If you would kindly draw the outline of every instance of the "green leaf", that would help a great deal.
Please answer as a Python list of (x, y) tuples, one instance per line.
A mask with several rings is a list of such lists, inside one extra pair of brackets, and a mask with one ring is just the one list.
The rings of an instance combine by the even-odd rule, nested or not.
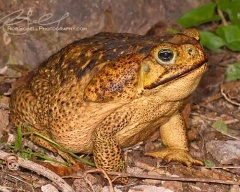
[(218, 131), (222, 132), (227, 133), (227, 126), (223, 121), (219, 120), (218, 120), (214, 122), (212, 126), (212, 128), (216, 129)]
[(19, 125), (17, 128), (17, 136), (15, 140), (14, 147), (15, 145), (15, 149), (19, 150), (17, 151), (22, 151), (22, 133), (21, 128)]
[(219, 20), (221, 18), (217, 15), (214, 15), (216, 6), (218, 4), (214, 3), (210, 3), (199, 7), (195, 9), (193, 9), (183, 15), (177, 22), (181, 25), (186, 28), (195, 26), (199, 26), (200, 24), (207, 23), (207, 22)]
[(40, 133), (34, 131), (32, 127), (30, 126), (29, 126), (26, 128), (30, 131), (32, 130), (35, 132), (32, 132), (32, 133), (45, 140), (54, 145), (60, 150), (65, 153), (68, 153), (70, 155), (83, 163), (93, 166), (95, 166), (95, 164), (86, 160), (87, 159), (81, 158), (77, 155), (70, 151), (66, 149), (58, 143), (53, 140), (52, 140), (46, 136), (45, 136)]
[(204, 163), (207, 167), (215, 167), (216, 166), (213, 162), (209, 160), (205, 160)]
[(23, 152), (19, 155), (23, 158), (26, 159), (31, 159), (32, 155), (31, 153)]
[(238, 26), (234, 25), (230, 25), (228, 26), (223, 26), (219, 28), (216, 30), (216, 34), (218, 35), (225, 40), (226, 44), (226, 45), (230, 50), (235, 51), (240, 51), (240, 28)]
[(208, 49), (214, 51), (219, 51), (221, 47), (225, 45), (225, 43), (223, 39), (215, 34), (210, 32), (204, 31), (199, 31), (200, 35), (200, 41), (203, 46)]
[(240, 79), (240, 63), (234, 63), (229, 65), (228, 66), (226, 72), (226, 79), (227, 81), (231, 81), (235, 80)]
[(239, 0), (237, 1), (222, 1), (218, 3), (219, 7), (222, 11), (227, 13), (228, 14), (230, 19), (233, 23), (234, 24), (238, 25), (239, 26), (240, 26), (239, 11), (240, 6), (240, 2)]
[(232, 0), (218, 0), (217, 4), (218, 3), (219, 6), (221, 4), (230, 2)]

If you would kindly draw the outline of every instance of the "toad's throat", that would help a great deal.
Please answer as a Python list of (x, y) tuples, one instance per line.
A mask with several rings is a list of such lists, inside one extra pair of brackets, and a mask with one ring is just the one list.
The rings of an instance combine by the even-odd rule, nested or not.
[(203, 66), (203, 65), (207, 65), (206, 61), (199, 63), (189, 68), (169, 77), (164, 78), (160, 78), (155, 82), (145, 87), (145, 89), (152, 89), (160, 85), (162, 85), (169, 82), (173, 80), (175, 80), (187, 75), (189, 73)]

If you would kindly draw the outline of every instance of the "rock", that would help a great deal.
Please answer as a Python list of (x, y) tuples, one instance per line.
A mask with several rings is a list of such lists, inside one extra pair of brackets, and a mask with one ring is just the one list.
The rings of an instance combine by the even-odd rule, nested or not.
[(236, 159), (240, 161), (240, 141), (229, 140), (227, 141), (211, 141), (206, 143), (206, 148), (209, 153), (213, 156), (213, 158), (222, 164), (226, 165), (227, 164), (232, 164)]

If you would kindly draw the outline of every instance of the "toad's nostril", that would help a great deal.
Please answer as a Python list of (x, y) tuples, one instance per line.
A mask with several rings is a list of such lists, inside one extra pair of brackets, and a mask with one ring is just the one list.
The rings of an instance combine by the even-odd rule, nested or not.
[(188, 54), (191, 55), (195, 54), (194, 53), (194, 50), (191, 48), (188, 49)]

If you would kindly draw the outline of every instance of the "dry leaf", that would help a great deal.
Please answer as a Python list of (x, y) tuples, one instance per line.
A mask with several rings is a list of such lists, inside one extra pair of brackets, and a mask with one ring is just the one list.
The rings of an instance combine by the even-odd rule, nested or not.
[(62, 177), (64, 176), (75, 175), (73, 174), (79, 171), (82, 171), (83, 170), (83, 166), (81, 162), (75, 163), (73, 166), (69, 167), (64, 166), (60, 165), (56, 166), (49, 163), (48, 163), (37, 161), (37, 163), (49, 169), (54, 172), (58, 175)]

